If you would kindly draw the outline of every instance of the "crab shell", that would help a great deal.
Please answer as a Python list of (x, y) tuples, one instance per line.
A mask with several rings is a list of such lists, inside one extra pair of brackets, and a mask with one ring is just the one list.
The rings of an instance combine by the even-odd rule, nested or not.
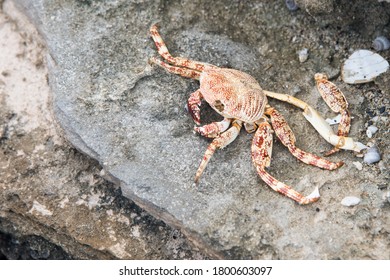
[(267, 100), (266, 96), (259, 84), (253, 77), (243, 72), (234, 69), (220, 68), (209, 66), (200, 74), (200, 90), (204, 98), (210, 105), (216, 111), (226, 118), (242, 120), (245, 123), (253, 123), (258, 120), (263, 116)]

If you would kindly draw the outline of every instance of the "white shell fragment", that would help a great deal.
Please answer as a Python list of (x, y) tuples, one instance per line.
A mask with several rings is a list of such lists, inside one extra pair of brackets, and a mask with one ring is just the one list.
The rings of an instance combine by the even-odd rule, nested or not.
[(371, 51), (362, 49), (354, 52), (344, 63), (341, 70), (342, 79), (345, 83), (352, 84), (364, 83), (372, 81), (376, 77), (382, 73), (386, 72), (389, 68), (389, 63), (381, 56)]
[(309, 49), (305, 48), (303, 49), (298, 52), (298, 56), (299, 60), (301, 63), (305, 62), (308, 58), (308, 50)]
[(378, 51), (382, 51), (386, 50), (390, 48), (390, 40), (387, 38), (383, 36), (378, 36), (380, 37), (375, 38), (372, 45), (375, 50)]
[(378, 128), (376, 126), (372, 125), (370, 125), (367, 129), (366, 133), (369, 138), (373, 138), (372, 137), (378, 130)]
[(375, 146), (369, 147), (365, 155), (364, 156), (364, 162), (370, 164), (375, 163), (379, 161), (380, 161), (380, 154), (378, 148)]
[(352, 196), (348, 196), (344, 198), (343, 198), (341, 202), (341, 203), (343, 206), (347, 206), (349, 207), (354, 206), (360, 203), (360, 198)]
[(361, 163), (357, 161), (352, 163), (354, 164), (353, 165), (360, 171), (361, 171), (363, 167), (362, 163)]
[(341, 114), (338, 114), (337, 116), (332, 119), (327, 118), (325, 121), (330, 125), (335, 125), (340, 123), (341, 119)]

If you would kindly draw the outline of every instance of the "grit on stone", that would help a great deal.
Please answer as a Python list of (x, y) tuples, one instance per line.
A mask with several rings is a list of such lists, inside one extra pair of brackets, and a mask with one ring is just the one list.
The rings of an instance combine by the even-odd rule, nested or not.
[(61, 131), (55, 124), (51, 111), (50, 90), (48, 85), (47, 70), (44, 61), (46, 50), (42, 41), (26, 17), (15, 9), (11, 2), (7, 1), (3, 4), (4, 12), (0, 10), (0, 134), (0, 259), (116, 259), (120, 258), (133, 259), (201, 259), (205, 258), (199, 251), (190, 247), (188, 242), (181, 232), (168, 226), (150, 215), (122, 196), (120, 189), (104, 179), (104, 173), (98, 163), (77, 151), (60, 136)]
[[(307, 5), (305, 10), (289, 11), (282, 1), (231, 2), (221, 1), (125, 1), (83, 1), (15, 0), (16, 5), (29, 17), (41, 34), (48, 49), (48, 79), (52, 92), (54, 114), (66, 137), (76, 148), (100, 163), (107, 178), (120, 188), (123, 195), (157, 218), (179, 229), (202, 252), (212, 258), (255, 259), (354, 259), (359, 258), (390, 259), (390, 236), (388, 151), (389, 71), (372, 83), (359, 85), (344, 85), (339, 77), (341, 63), (354, 49), (369, 48), (373, 39), (378, 33), (389, 34), (390, 4), (373, 1), (337, 1), (325, 1), (330, 9), (323, 10)], [(274, 141), (273, 158), (268, 172), (306, 195), (318, 186), (322, 195), (319, 202), (304, 207), (272, 191), (257, 175), (250, 157), (251, 135), (243, 131), (231, 145), (215, 154), (204, 173), (198, 186), (194, 186), (193, 181), (197, 167), (210, 141), (192, 133), (194, 123), (183, 108), (190, 93), (198, 88), (198, 82), (168, 73), (148, 64), (149, 58), (158, 55), (148, 32), (150, 26), (157, 21), (161, 27), (161, 32), (172, 54), (244, 71), (255, 77), (264, 89), (294, 95), (310, 104), (326, 117), (334, 116), (316, 90), (313, 77), (316, 72), (325, 72), (345, 93), (353, 119), (350, 136), (361, 142), (375, 144), (381, 152), (382, 160), (373, 166), (365, 164), (360, 156), (344, 150), (331, 157), (333, 161), (344, 161), (345, 165), (336, 171), (326, 171), (298, 162), (278, 141)], [(297, 147), (318, 154), (331, 148), (304, 119), (299, 109), (274, 100), (269, 101), (285, 116), (297, 136)], [(85, 206), (84, 212), (95, 208), (103, 198), (101, 189), (91, 189), (93, 178), (85, 179), (84, 191), (90, 194), (80, 194), (79, 204)], [(29, 201), (26, 210), (46, 217), (52, 216), (61, 204), (45, 205), (38, 196), (36, 201)], [(132, 258), (136, 254), (127, 252), (127, 239), (122, 239), (109, 247), (117, 258)], [(222, 119), (205, 104), (202, 108), (202, 123)], [(358, 205), (347, 208), (340, 203), (345, 196), (355, 196), (362, 199)], [(380, 130), (371, 138), (367, 137), (365, 128), (374, 122)], [(89, 232), (111, 230), (108, 225), (101, 223), (89, 228)], [(297, 53), (305, 47), (309, 50), (308, 59), (301, 63)], [(57, 197), (64, 192), (52, 186), (50, 194)], [(81, 235), (78, 240), (88, 243), (95, 236)], [(360, 171), (353, 165), (358, 160), (364, 167)], [(390, 52), (386, 51), (380, 54), (389, 61)], [(36, 150), (39, 143), (24, 143)], [(137, 229), (132, 227), (133, 237), (137, 237)], [(46, 219), (48, 229), (52, 223), (50, 219)], [(6, 199), (18, 199), (9, 194)], [(66, 225), (77, 230), (78, 225)], [(199, 257), (193, 252), (190, 258)]]

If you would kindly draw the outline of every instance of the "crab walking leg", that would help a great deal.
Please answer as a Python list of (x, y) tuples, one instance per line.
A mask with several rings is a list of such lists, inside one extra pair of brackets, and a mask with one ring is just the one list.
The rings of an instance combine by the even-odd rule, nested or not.
[(367, 147), (363, 144), (356, 141), (349, 137), (340, 136), (335, 134), (330, 126), (317, 111), (310, 106), (306, 103), (299, 99), (289, 95), (272, 92), (263, 90), (267, 96), (283, 101), (287, 102), (300, 108), (303, 110), (303, 115), (326, 141), (334, 146), (341, 149), (352, 150), (358, 152)]
[(190, 60), (186, 58), (178, 57), (173, 57), (169, 52), (160, 34), (159, 34), (157, 25), (152, 25), (150, 29), (150, 33), (152, 38), (154, 41), (159, 54), (166, 60), (170, 63), (179, 66), (187, 68), (198, 71), (203, 71), (206, 65), (211, 66), (209, 64), (196, 61)]
[(230, 128), (212, 141), (208, 147), (196, 173), (195, 179), (195, 183), (199, 183), (199, 179), (207, 165), (210, 159), (215, 152), (217, 148), (221, 149), (225, 147), (235, 140), (235, 139), (238, 135), (240, 131), (242, 126), (242, 122), (237, 120), (235, 120), (235, 122), (234, 120), (231, 128)]
[(177, 74), (184, 77), (195, 79), (199, 79), (200, 75), (200, 72), (198, 71), (180, 67), (170, 65), (156, 58), (152, 57), (148, 62), (156, 64), (165, 69), (169, 72), (172, 73)]
[(263, 167), (262, 167), (257, 166), (256, 169), (259, 175), (263, 181), (275, 191), (276, 191), (292, 199), (302, 205), (309, 204), (315, 202), (319, 200), (320, 196), (318, 188), (315, 188), (315, 189), (310, 195), (306, 196), (304, 196), (300, 193), (296, 191), (289, 186), (279, 181), (266, 172)]
[(292, 199), (301, 204), (308, 204), (316, 201), (320, 198), (319, 192), (317, 187), (309, 196), (304, 196), (287, 185), (279, 181), (266, 172), (264, 168), (269, 166), (271, 158), (272, 144), (272, 131), (271, 126), (266, 122), (264, 122), (259, 125), (252, 142), (252, 160), (254, 164), (259, 175), (264, 182), (274, 190)]
[(265, 114), (270, 116), (273, 129), (280, 140), (289, 150), (295, 157), (305, 163), (325, 169), (329, 170), (333, 170), (343, 165), (343, 162), (337, 162), (337, 163), (329, 161), (318, 156), (301, 150), (295, 146), (295, 137), (291, 129), (283, 117), (278, 111), (271, 107), (267, 107)]
[(310, 106), (305, 102), (297, 98), (290, 95), (273, 92), (264, 90), (262, 91), (268, 96), (275, 99), (289, 103), (293, 105), (302, 109), (302, 110), (306, 110), (307, 106), (308, 107)]
[(225, 118), (223, 118), (225, 119), (219, 122), (213, 122), (209, 124), (205, 125), (201, 127), (195, 127), (194, 129), (195, 131), (203, 136), (210, 138), (215, 138), (223, 132), (226, 131), (231, 123), (231, 119)]

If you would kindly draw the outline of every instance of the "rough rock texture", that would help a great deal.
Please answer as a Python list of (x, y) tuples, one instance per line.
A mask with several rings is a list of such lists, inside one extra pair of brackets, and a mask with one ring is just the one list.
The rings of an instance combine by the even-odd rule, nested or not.
[(331, 14), (334, 10), (334, 0), (298, 0), (296, 1), (295, 1), (298, 6), (303, 9), (308, 13), (312, 15)]
[(43, 59), (47, 52), (42, 41), (24, 16), (15, 9), (11, 2), (4, 3), (4, 13), (0, 10), (0, 253), (0, 259), (149, 259), (203, 259), (204, 255), (191, 247), (181, 232), (152, 217), (122, 195), (120, 189), (104, 179), (104, 173), (98, 163), (77, 151), (59, 135), (61, 130), (54, 128), (55, 120), (50, 113), (52, 105), (49, 101), (50, 91), (47, 82), (47, 69)]
[[(46, 180), (52, 180), (34, 201), (26, 197), (36, 186), (18, 189), (8, 180), (2, 199), (8, 201), (1, 213), (7, 220), (14, 214), (11, 209), (19, 204), (19, 218), (37, 213), (43, 217), (50, 238), (56, 245), (62, 241), (49, 230), (61, 228), (65, 233), (62, 238), (76, 235), (83, 244), (99, 244), (94, 239), (98, 237), (109, 243), (96, 257), (106, 257), (107, 250), (118, 258), (148, 257), (129, 252), (133, 238), (113, 236), (109, 221), (86, 225), (65, 222), (69, 216), (80, 214), (67, 201), (84, 206), (83, 214), (94, 220), (96, 201), (106, 201), (103, 207), (110, 207), (116, 200), (104, 195), (107, 185), (96, 183), (102, 173), (121, 188), (122, 193), (154, 216), (180, 229), (191, 242), (212, 258), (270, 258), (274, 259), (353, 258), (390, 258), (389, 182), (388, 121), (389, 103), (388, 99), (389, 71), (373, 83), (356, 86), (342, 84), (338, 78), (340, 63), (356, 48), (370, 48), (372, 39), (379, 33), (389, 33), (390, 4), (371, 1), (355, 1), (351, 9), (349, 1), (333, 3), (333, 14), (313, 15), (301, 11), (289, 12), (282, 1), (235, 2), (217, 1), (212, 4), (206, 1), (98, 1), (32, 1), (16, 0), (17, 4), (32, 20), (42, 35), (49, 50), (49, 82), (54, 95), (54, 113), (67, 138), (75, 147), (99, 162), (104, 167), (102, 172), (94, 165), (95, 175), (85, 177), (83, 171), (93, 168), (75, 164), (73, 173), (65, 176), (70, 189), (58, 188), (56, 182), (62, 177), (57, 173), (59, 166), (72, 163), (47, 161), (47, 167), (54, 165), (57, 169), (46, 169)], [(327, 72), (346, 94), (353, 119), (351, 136), (363, 142), (375, 142), (382, 154), (382, 160), (376, 165), (365, 165), (360, 172), (352, 163), (363, 160), (350, 152), (342, 151), (331, 158), (347, 163), (341, 169), (331, 172), (304, 165), (291, 156), (279, 142), (275, 141), (270, 174), (308, 194), (317, 185), (323, 196), (318, 203), (303, 207), (270, 190), (258, 177), (250, 159), (250, 142), (252, 135), (242, 132), (236, 141), (213, 157), (203, 176), (199, 188), (192, 185), (194, 174), (209, 141), (192, 133), (193, 123), (183, 108), (189, 93), (197, 89), (198, 83), (148, 66), (148, 58), (157, 54), (148, 34), (148, 27), (158, 21), (171, 53), (245, 71), (254, 76), (265, 89), (291, 94), (305, 100), (324, 115), (333, 116), (315, 89), (313, 75), (317, 72)], [(307, 124), (297, 108), (271, 100), (272, 104), (284, 114), (296, 134), (298, 146), (318, 154), (331, 147)], [(3, 153), (9, 158), (12, 153), (22, 162), (13, 166), (23, 166), (13, 176), (21, 176), (19, 172), (34, 172), (33, 160), (26, 156), (27, 152), (38, 155), (48, 149), (56, 149), (56, 141), (48, 136), (43, 143), (32, 143), (27, 140), (9, 150), (2, 144)], [(121, 204), (112, 212), (106, 209), (107, 217), (114, 213), (130, 228), (134, 221)], [(365, 129), (376, 115), (379, 129), (372, 140), (366, 137)], [(361, 204), (350, 208), (341, 205), (342, 198), (351, 195), (361, 197)], [(220, 119), (209, 107), (203, 106), (203, 123)], [(309, 48), (309, 60), (299, 63), (297, 52), (304, 48)], [(82, 156), (68, 149), (55, 152), (66, 154), (70, 161)], [(12, 122), (12, 111), (5, 114), (4, 134)], [(46, 196), (54, 198), (42, 203)], [(75, 181), (84, 182), (81, 188)], [(389, 51), (383, 54), (389, 60)], [(362, 10), (366, 16), (362, 23)], [(124, 197), (114, 196), (122, 202)], [(113, 192), (120, 191), (112, 185)]]

